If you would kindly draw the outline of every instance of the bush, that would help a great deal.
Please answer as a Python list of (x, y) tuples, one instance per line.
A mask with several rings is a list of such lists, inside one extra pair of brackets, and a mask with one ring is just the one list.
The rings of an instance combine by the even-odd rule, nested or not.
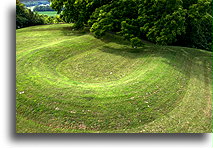
[(132, 47), (135, 48), (144, 46), (144, 45), (141, 40), (142, 39), (137, 38), (139, 37), (133, 37), (135, 38), (131, 38), (131, 41), (130, 39)]
[(117, 1), (109, 0), (60, 0), (54, 0), (52, 3), (52, 7), (59, 12), (62, 12), (62, 18), (65, 22), (74, 23), (76, 28), (82, 28), (86, 26), (90, 26), (90, 31), (94, 33), (96, 37), (103, 36), (107, 31), (111, 31), (120, 34), (126, 39), (132, 42), (136, 42), (137, 39), (145, 39), (161, 45), (181, 45), (209, 50), (211, 50), (212, 44), (212, 0), (115, 0)]

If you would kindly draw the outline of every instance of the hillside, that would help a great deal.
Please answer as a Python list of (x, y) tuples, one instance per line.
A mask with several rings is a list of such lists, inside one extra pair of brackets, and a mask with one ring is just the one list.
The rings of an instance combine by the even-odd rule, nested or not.
[(48, 25), (23, 28), (16, 31), (16, 109), (16, 127), (17, 133), (53, 133), (88, 132), (97, 133), (102, 132), (154, 133), (210, 133), (212, 127), (211, 123), (212, 81), (212, 56), (211, 52), (190, 48), (170, 46), (160, 46), (148, 43), (143, 47), (135, 49), (131, 47), (129, 42), (123, 40), (121, 37), (109, 34), (100, 39), (95, 38), (93, 35), (84, 31), (75, 31), (70, 24), (59, 24), (57, 25)]
[(30, 7), (39, 5), (43, 5), (50, 4), (50, 1), (48, 0), (20, 0), (21, 4), (22, 2), (26, 7)]

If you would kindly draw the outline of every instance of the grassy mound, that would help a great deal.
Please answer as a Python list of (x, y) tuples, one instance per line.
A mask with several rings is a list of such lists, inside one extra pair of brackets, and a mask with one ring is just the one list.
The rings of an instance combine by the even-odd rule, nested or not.
[(213, 55), (209, 52), (189, 48), (166, 46), (159, 46), (148, 44), (144, 47), (133, 50), (128, 42), (124, 41), (119, 37), (114, 35), (108, 34), (101, 39), (96, 39), (90, 34), (73, 30), (70, 24), (59, 24), (57, 25), (49, 25), (29, 27), (17, 30), (17, 58), (16, 71), (17, 87), (16, 91), (17, 129), (17, 133), (48, 133), (89, 132), (142, 132), (157, 133), (166, 132), (170, 133), (179, 132), (211, 132), (211, 105), (212, 85), (211, 81), (212, 77), (211, 70), (212, 66), (211, 61)]

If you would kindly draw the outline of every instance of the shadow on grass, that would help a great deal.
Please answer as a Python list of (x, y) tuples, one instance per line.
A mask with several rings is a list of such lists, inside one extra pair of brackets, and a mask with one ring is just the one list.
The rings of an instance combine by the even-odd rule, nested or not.
[[(114, 37), (115, 38), (109, 38), (109, 36), (105, 38), (107, 39), (101, 39), (103, 40), (107, 43), (113, 42), (118, 44), (122, 44), (124, 46), (119, 46), (115, 47), (107, 45), (100, 49), (103, 53), (104, 52), (133, 59), (140, 58), (150, 57), (150, 56), (154, 58), (160, 58), (163, 63), (172, 67), (177, 71), (183, 74), (185, 76), (180, 79), (185, 79), (185, 83), (186, 87), (189, 83), (189, 80), (192, 78), (198, 79), (200, 81), (205, 83), (206, 89), (210, 88), (209, 87), (209, 84), (211, 84), (212, 78), (212, 71), (211, 73), (212, 65), (212, 54), (209, 52), (195, 49), (191, 48), (172, 46), (163, 46), (146, 44), (144, 47), (142, 47), (135, 49), (131, 48), (131, 46), (128, 46), (127, 42), (122, 42), (122, 40)], [(186, 90), (183, 93), (185, 94)]]
[(72, 27), (73, 26), (69, 26), (67, 27), (62, 27), (61, 29), (64, 35), (67, 36), (81, 36), (89, 33), (89, 32), (88, 28), (81, 29), (77, 30)]
[(104, 46), (100, 49), (103, 53), (104, 52), (117, 55), (132, 59), (141, 58), (148, 55), (148, 54), (153, 56), (154, 52), (150, 46), (146, 46), (138, 48), (135, 49), (130, 47), (131, 46), (122, 46), (122, 48), (113, 48), (115, 47), (104, 45), (106, 46)]
[[(76, 30), (71, 26), (73, 25), (67, 26), (51, 27), (51, 26), (49, 23), (48, 25), (50, 25), (50, 27), (47, 28), (43, 27), (47, 25), (40, 25), (34, 26), (29, 26), (31, 27), (29, 31), (29, 29), (27, 30), (21, 30), (21, 32), (31, 32), (33, 31), (41, 33), (42, 32), (51, 31), (55, 31), (62, 32), (64, 36), (81, 36), (89, 33), (88, 29), (86, 28), (87, 29)], [(28, 28), (30, 27), (26, 27), (24, 28)], [(60, 25), (58, 24), (56, 24), (56, 25)], [(52, 26), (53, 24), (54, 25), (53, 23)]]
[[(199, 80), (199, 81), (204, 83), (207, 94), (207, 96), (211, 96), (211, 87), (209, 87), (212, 81), (212, 71), (211, 73), (212, 65), (212, 54), (209, 52), (199, 50), (191, 48), (180, 47), (168, 46), (156, 46), (158, 45), (149, 46), (147, 45), (143, 47), (135, 49), (130, 48), (130, 46), (129, 46), (123, 45), (125, 46), (117, 47), (119, 48), (109, 46), (105, 46), (101, 49), (99, 49), (103, 52), (104, 52), (125, 57), (125, 58), (129, 58), (133, 59), (138, 58), (152, 57), (153, 59), (158, 58), (156, 59), (160, 58), (160, 62), (162, 62), (176, 70), (172, 72), (179, 72), (184, 75), (180, 77), (175, 81), (178, 83), (180, 82), (185, 86), (181, 93), (181, 97), (177, 100), (176, 99), (177, 102), (173, 104), (166, 104), (160, 107), (164, 108), (168, 108), (167, 112), (163, 112), (163, 114), (166, 114), (173, 110), (175, 107), (185, 95), (189, 87), (191, 87), (189, 81), (191, 78)], [(164, 71), (168, 73), (172, 71), (166, 71), (162, 69)], [(211, 132), (211, 129), (208, 129), (208, 132)], [(178, 92), (173, 92), (176, 93), (180, 93)], [(205, 98), (205, 96), (202, 97)], [(195, 86), (198, 87), (200, 86)]]
[[(191, 71), (192, 65), (195, 65), (204, 67), (209, 64), (211, 68), (212, 66), (212, 61), (211, 63), (212, 55), (210, 52), (185, 47), (169, 46), (164, 46), (156, 45), (152, 43), (147, 41), (142, 41), (146, 44), (142, 47), (139, 47), (135, 49), (131, 47), (131, 45), (129, 41), (124, 40), (124, 38), (120, 36), (116, 35), (112, 33), (106, 33), (106, 35), (101, 38), (102, 41), (108, 44), (109, 43), (114, 43), (119, 44), (124, 46), (120, 47), (114, 47), (106, 45), (104, 47), (100, 49), (103, 53), (104, 52), (117, 55), (122, 56), (126, 58), (131, 58), (133, 59), (138, 58), (142, 58), (148, 56), (164, 58), (163, 62), (172, 66), (173, 67), (177, 70), (183, 73), (184, 73), (188, 78), (191, 73), (192, 75)], [(199, 75), (195, 76), (199, 78)]]
[[(197, 66), (206, 67), (207, 65), (211, 67), (212, 69), (212, 63), (211, 58), (212, 60), (212, 54), (209, 52), (195, 49), (191, 48), (172, 46), (163, 46), (157, 45), (150, 43), (145, 44), (143, 47), (133, 48), (131, 47), (129, 42), (128, 41), (124, 41), (122, 37), (116, 35), (110, 34), (105, 35), (101, 40), (106, 43), (114, 43), (122, 45), (124, 46), (118, 47), (114, 47), (107, 45), (103, 46), (100, 50), (104, 52), (121, 56), (128, 58), (134, 59), (139, 58), (148, 57), (146, 56), (159, 57), (164, 59), (166, 60), (161, 60), (165, 63), (173, 67), (177, 70), (189, 77), (192, 73), (194, 77), (194, 73), (190, 72), (193, 71), (192, 66)], [(201, 73), (196, 76), (198, 79)]]

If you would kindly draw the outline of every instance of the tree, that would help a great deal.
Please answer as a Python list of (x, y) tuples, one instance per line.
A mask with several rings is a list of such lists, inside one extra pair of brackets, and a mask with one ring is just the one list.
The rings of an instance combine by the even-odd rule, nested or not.
[(212, 21), (213, 19), (212, 14), (212, 10), (211, 5), (212, 7), (212, 1), (210, 0), (198, 0), (197, 3), (193, 3), (193, 4), (189, 6), (187, 16), (186, 24), (187, 28), (185, 36), (179, 39), (186, 39), (182, 42), (184, 46), (189, 46), (191, 47), (204, 49), (212, 51)]
[(181, 0), (168, 0), (170, 1), (161, 0), (155, 1), (157, 0), (146, 0), (141, 3), (139, 9), (139, 14), (138, 19), (140, 26), (140, 30), (142, 34), (145, 34), (148, 39), (149, 40), (158, 44), (165, 45), (170, 44), (177, 41), (176, 39), (177, 35), (181, 35), (181, 34), (185, 33), (185, 23), (186, 11), (187, 10), (183, 9)]
[(79, 29), (84, 27), (84, 26), (88, 24), (88, 21), (90, 17), (95, 10), (97, 8), (111, 2), (113, 0), (51, 0), (51, 7), (60, 13), (61, 11), (61, 16), (64, 21), (68, 23), (75, 23), (75, 28)]
[[(128, 22), (132, 22), (132, 24), (137, 17), (138, 9), (138, 0), (117, 0), (119, 1), (114, 1), (109, 4), (101, 6), (102, 7), (97, 8), (90, 18), (89, 23), (91, 27), (91, 32), (94, 32), (96, 36), (102, 36), (107, 31), (111, 31), (119, 33), (119, 34), (123, 35), (128, 34), (124, 31), (128, 31), (128, 33), (133, 32), (137, 32), (134, 29), (138, 30), (136, 29), (138, 28), (131, 27), (126, 23)], [(126, 39), (130, 40), (131, 37), (127, 37), (126, 35)], [(130, 28), (125, 28), (125, 27), (129, 27)]]
[(90, 31), (94, 33), (96, 37), (101, 37), (107, 32), (114, 32), (121, 35), (127, 40), (131, 41), (132, 45), (139, 44), (138, 40), (145, 39), (161, 45), (170, 45), (175, 44), (211, 50), (212, 42), (212, 4), (211, 0), (115, 0), (117, 1), (109, 0), (52, 0), (52, 7), (59, 12), (61, 12), (61, 16), (64, 21), (68, 23), (74, 23), (74, 27), (78, 29), (86, 26), (90, 27)]

